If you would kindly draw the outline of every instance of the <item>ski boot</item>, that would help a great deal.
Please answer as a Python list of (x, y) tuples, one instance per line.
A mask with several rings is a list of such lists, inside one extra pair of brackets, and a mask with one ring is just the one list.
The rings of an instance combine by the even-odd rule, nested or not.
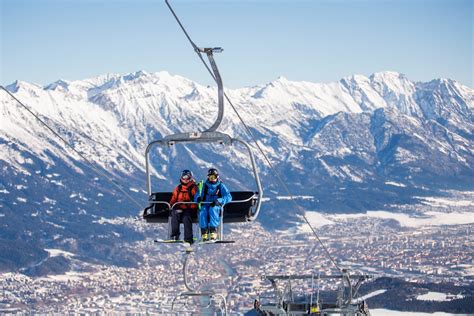
[(204, 243), (205, 242), (209, 240), (209, 235), (207, 230), (205, 229), (201, 229), (201, 239)]
[(211, 227), (210, 232), (210, 237), (209, 237), (211, 241), (216, 241), (218, 237), (218, 235), (216, 231), (216, 228)]

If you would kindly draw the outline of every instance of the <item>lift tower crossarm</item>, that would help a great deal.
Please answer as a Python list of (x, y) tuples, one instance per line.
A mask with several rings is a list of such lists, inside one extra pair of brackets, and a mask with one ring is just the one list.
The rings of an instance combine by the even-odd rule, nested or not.
[[(348, 277), (341, 274), (342, 275), (321, 275), (316, 277), (316, 276), (309, 274), (303, 274), (299, 275), (264, 275), (263, 274), (262, 279), (273, 280), (284, 280), (311, 279), (340, 279)], [(369, 275), (349, 275), (351, 276), (347, 276), (351, 279), (355, 279), (359, 280), (361, 279), (365, 280), (373, 277)]]

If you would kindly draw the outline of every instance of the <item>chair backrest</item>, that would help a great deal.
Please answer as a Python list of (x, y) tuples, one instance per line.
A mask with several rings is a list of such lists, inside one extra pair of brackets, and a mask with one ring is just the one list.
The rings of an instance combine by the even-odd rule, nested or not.
[(231, 191), (232, 201), (224, 206), (223, 215), (223, 223), (230, 223), (247, 222), (247, 216), (251, 216), (252, 208), (255, 204), (258, 197), (258, 193), (251, 191)]
[[(148, 223), (168, 223), (168, 219), (170, 214), (168, 204), (172, 196), (172, 192), (154, 192), (150, 197), (150, 202), (154, 202), (144, 210), (143, 217)], [(155, 203), (157, 202), (164, 202), (162, 203)]]
[[(231, 191), (232, 201), (224, 206), (223, 215), (224, 215), (223, 219), (224, 223), (230, 223), (247, 222), (247, 216), (251, 215), (252, 209), (258, 198), (258, 193), (251, 191)], [(172, 192), (156, 192), (151, 195), (151, 200), (153, 203), (144, 210), (143, 218), (149, 223), (168, 223), (168, 219), (170, 215), (168, 208), (169, 207), (167, 203), (171, 200)], [(195, 224), (197, 221), (197, 217), (192, 219)]]

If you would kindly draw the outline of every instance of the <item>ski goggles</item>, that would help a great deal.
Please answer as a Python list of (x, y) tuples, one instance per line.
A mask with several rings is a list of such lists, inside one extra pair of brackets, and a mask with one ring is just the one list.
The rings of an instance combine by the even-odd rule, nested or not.
[(192, 178), (188, 175), (185, 175), (181, 177), (181, 180), (188, 181)]
[(208, 179), (212, 181), (215, 180), (217, 180), (218, 176), (213, 174), (209, 175), (208, 174)]

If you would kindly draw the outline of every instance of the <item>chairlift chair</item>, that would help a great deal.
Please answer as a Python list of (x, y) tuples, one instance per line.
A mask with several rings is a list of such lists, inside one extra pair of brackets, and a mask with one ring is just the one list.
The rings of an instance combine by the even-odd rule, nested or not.
[[(371, 316), (365, 301), (354, 299), (358, 294), (358, 290), (364, 281), (372, 277), (369, 275), (349, 275), (348, 271), (343, 269), (340, 275), (322, 275), (306, 274), (284, 275), (263, 275), (261, 280), (267, 280), (271, 282), (274, 293), (272, 297), (259, 295), (254, 303), (254, 307), (259, 315), (309, 315), (332, 316)], [(313, 301), (313, 296), (314, 290), (312, 281), (321, 279), (340, 280), (338, 299), (334, 302), (330, 303), (322, 302), (319, 297), (319, 285), (317, 291), (317, 296)], [(311, 280), (311, 295), (310, 299), (303, 302), (295, 301), (292, 294), (291, 280)], [(286, 285), (283, 291), (278, 286), (277, 281), (286, 281)], [(356, 280), (354, 285), (352, 280)]]
[[(219, 240), (223, 240), (223, 223), (241, 223), (255, 220), (258, 216), (262, 199), (262, 188), (255, 161), (253, 154), (249, 145), (244, 141), (219, 132), (204, 132), (200, 133), (180, 133), (171, 135), (159, 140), (155, 140), (148, 145), (146, 151), (146, 160), (147, 190), (150, 205), (143, 211), (143, 218), (149, 223), (168, 223), (169, 230), (171, 226), (171, 211), (181, 204), (198, 204), (194, 202), (178, 202), (172, 205), (169, 204), (173, 192), (153, 192), (152, 188), (150, 166), (149, 158), (151, 149), (155, 146), (173, 146), (179, 143), (218, 143), (226, 145), (232, 145), (236, 143), (242, 144), (248, 151), (254, 174), (257, 191), (231, 191), (232, 201), (225, 205), (222, 212), (221, 221), (218, 232), (219, 236)], [(198, 223), (198, 215), (193, 219), (193, 223)]]
[[(195, 47), (196, 52), (206, 54), (210, 63), (212, 69), (213, 75), (218, 87), (218, 115), (213, 125), (203, 132), (177, 133), (149, 143), (145, 153), (146, 159), (147, 191), (150, 204), (143, 212), (143, 218), (149, 223), (168, 223), (168, 234), (171, 229), (171, 212), (178, 204), (198, 204), (193, 202), (178, 202), (173, 205), (169, 204), (173, 192), (152, 192), (150, 164), (150, 151), (155, 146), (166, 146), (170, 147), (177, 144), (196, 143), (217, 143), (225, 145), (233, 145), (237, 143), (242, 145), (247, 149), (252, 165), (257, 191), (231, 191), (232, 201), (226, 204), (221, 212), (220, 223), (218, 230), (218, 240), (223, 242), (223, 223), (239, 223), (253, 221), (258, 217), (262, 200), (263, 192), (254, 156), (248, 143), (238, 138), (233, 138), (227, 134), (216, 131), (222, 121), (224, 109), (224, 93), (222, 80), (212, 53), (219, 53), (223, 51), (221, 47), (211, 48), (201, 48)], [(198, 223), (198, 215), (193, 219), (193, 223)]]

